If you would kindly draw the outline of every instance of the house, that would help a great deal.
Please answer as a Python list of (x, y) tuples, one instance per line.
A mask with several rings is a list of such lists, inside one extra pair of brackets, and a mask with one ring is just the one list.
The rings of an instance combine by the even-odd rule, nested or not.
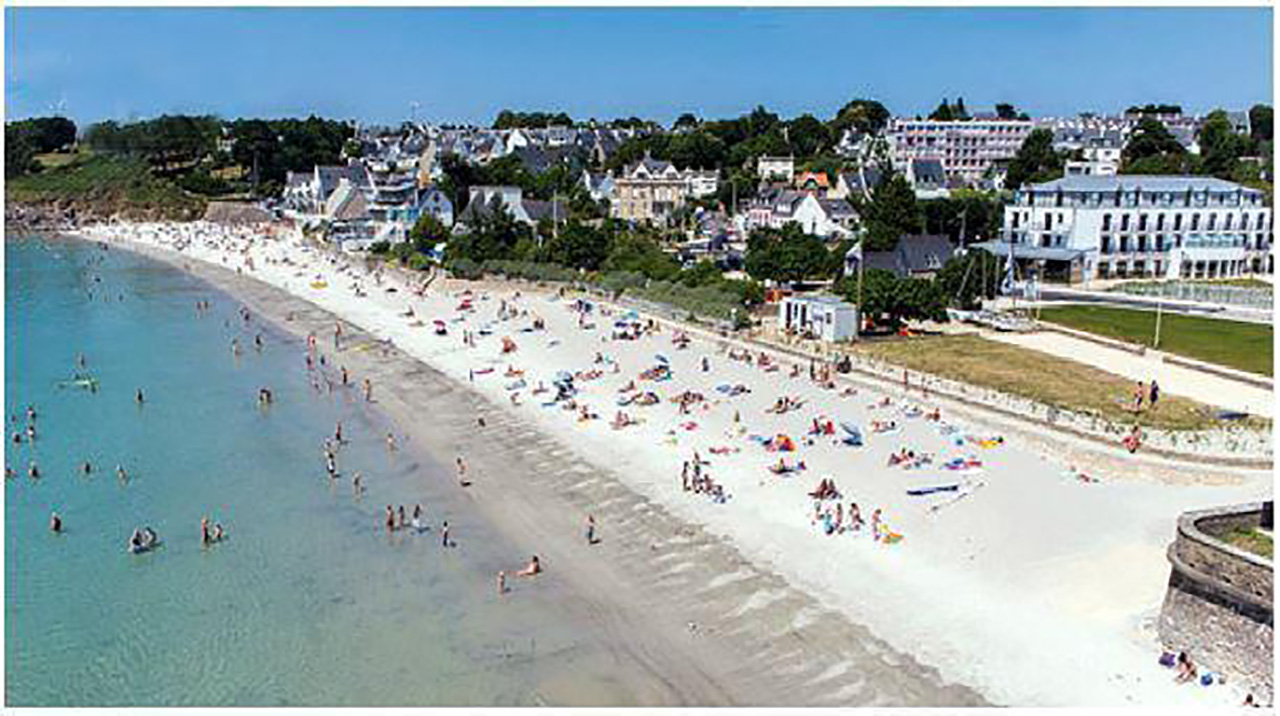
[(454, 227), (455, 233), (464, 233), (474, 224), (477, 217), (486, 215), (498, 207), (508, 212), (515, 220), (535, 228), (542, 218), (550, 218), (562, 224), (567, 218), (567, 210), (564, 203), (560, 201), (555, 202), (525, 199), (521, 188), (516, 186), (472, 186), (470, 190), (467, 206), (457, 217)]
[(794, 157), (790, 156), (783, 157), (779, 156), (760, 156), (757, 160), (757, 172), (759, 177), (765, 181), (776, 180), (789, 180), (795, 175)]
[(814, 193), (782, 188), (767, 188), (748, 206), (744, 227), (745, 231), (765, 227), (780, 229), (792, 222), (798, 224), (804, 232), (826, 239), (842, 239), (850, 237), (857, 222), (857, 214), (846, 200), (818, 198)]
[(779, 327), (789, 334), (806, 336), (830, 342), (842, 341), (855, 337), (858, 323), (858, 312), (855, 306), (833, 296), (791, 296), (784, 297), (779, 304)]
[(818, 192), (825, 196), (830, 188), (828, 177), (825, 172), (818, 172), (807, 171), (796, 174), (793, 185), (797, 190), (814, 192)]
[(413, 217), (415, 223), (424, 214), (432, 215), (447, 227), (451, 227), (454, 222), (454, 211), (453, 204), (444, 192), (433, 187), (420, 190)]
[(941, 161), (937, 159), (913, 159), (908, 166), (906, 178), (913, 188), (918, 199), (944, 198), (949, 196), (949, 183)]
[(881, 170), (877, 167), (869, 167), (864, 169), (861, 175), (857, 172), (843, 172), (838, 174), (836, 184), (828, 193), (829, 198), (847, 200), (855, 196), (861, 198), (865, 196), (864, 189), (868, 192), (880, 183), (882, 176)]
[(688, 181), (670, 162), (654, 160), (647, 154), (642, 160), (627, 168), (614, 181), (615, 198), (610, 207), (610, 213), (612, 217), (630, 221), (664, 224), (672, 213), (684, 204), (688, 191)]
[(614, 181), (612, 175), (606, 172), (593, 173), (589, 171), (583, 171), (580, 182), (593, 201), (612, 201), (614, 196)]
[(714, 170), (696, 170), (688, 168), (683, 171), (682, 175), (688, 184), (688, 196), (696, 199), (715, 195), (719, 188), (719, 174)]
[(995, 163), (1008, 161), (1014, 157), (1034, 126), (1030, 120), (971, 119), (947, 121), (893, 118), (888, 133), (894, 167), (905, 173), (913, 159), (932, 159), (940, 162), (948, 179), (956, 178), (966, 183), (976, 182)]
[(900, 278), (932, 278), (955, 254), (955, 247), (947, 237), (938, 235), (903, 235), (892, 251), (863, 252), (860, 244), (850, 249), (845, 258), (845, 275), (852, 275), (857, 272), (861, 261), (865, 261), (864, 270), (879, 269), (890, 271)]

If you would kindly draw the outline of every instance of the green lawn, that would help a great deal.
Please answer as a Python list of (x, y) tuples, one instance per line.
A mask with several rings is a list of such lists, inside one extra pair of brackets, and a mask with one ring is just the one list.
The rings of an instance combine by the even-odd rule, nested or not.
[[(1144, 410), (1139, 416), (1130, 411), (1133, 381), (1085, 364), (973, 335), (951, 335), (868, 341), (847, 346), (846, 350), (869, 354), (883, 361), (934, 375), (1000, 391), (1078, 413), (1095, 415), (1112, 422), (1128, 425), (1138, 420), (1144, 426), (1173, 430), (1202, 430), (1221, 425), (1213, 408), (1186, 398), (1164, 394), (1155, 410)], [(1252, 417), (1242, 424), (1260, 428), (1266, 421)]]
[[(1269, 325), (1164, 313), (1161, 319), (1160, 350), (1199, 360), (1268, 376), (1273, 375), (1273, 328)], [(1078, 330), (1151, 347), (1154, 339), (1156, 312), (1112, 307), (1079, 305), (1044, 308), (1041, 313), (1042, 320)]]

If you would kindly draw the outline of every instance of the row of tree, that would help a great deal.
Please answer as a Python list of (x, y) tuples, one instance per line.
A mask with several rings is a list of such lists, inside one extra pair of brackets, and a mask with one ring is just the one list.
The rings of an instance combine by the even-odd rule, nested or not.
[(5, 128), (5, 178), (13, 178), (28, 173), (39, 171), (41, 166), (35, 155), (67, 149), (75, 143), (77, 132), (75, 123), (65, 117), (50, 117), (34, 118), (6, 123)]

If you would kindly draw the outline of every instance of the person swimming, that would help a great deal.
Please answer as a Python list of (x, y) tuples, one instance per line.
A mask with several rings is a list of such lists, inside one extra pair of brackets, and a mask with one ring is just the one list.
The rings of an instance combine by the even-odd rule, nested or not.
[(122, 483), (127, 483), (129, 478), (128, 474), (125, 469), (122, 465), (117, 465), (116, 472), (118, 480)]
[(85, 476), (92, 474), (92, 466), (90, 462), (86, 460), (82, 465), (82, 472)]
[(35, 479), (40, 477), (40, 471), (37, 463), (33, 460), (29, 465), (28, 473), (31, 478)]

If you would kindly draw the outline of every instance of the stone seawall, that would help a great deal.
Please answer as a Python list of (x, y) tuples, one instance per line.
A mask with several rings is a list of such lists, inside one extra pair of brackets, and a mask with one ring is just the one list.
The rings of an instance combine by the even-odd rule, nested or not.
[(1203, 670), (1216, 671), (1252, 691), (1263, 704), (1273, 701), (1273, 662), (1274, 568), (1271, 560), (1232, 546), (1214, 536), (1239, 528), (1254, 528), (1270, 524), (1271, 503), (1255, 503), (1186, 513), (1179, 518), (1176, 538), (1167, 551), (1172, 570), (1159, 624), (1160, 638), (1170, 651), (1187, 651)]

